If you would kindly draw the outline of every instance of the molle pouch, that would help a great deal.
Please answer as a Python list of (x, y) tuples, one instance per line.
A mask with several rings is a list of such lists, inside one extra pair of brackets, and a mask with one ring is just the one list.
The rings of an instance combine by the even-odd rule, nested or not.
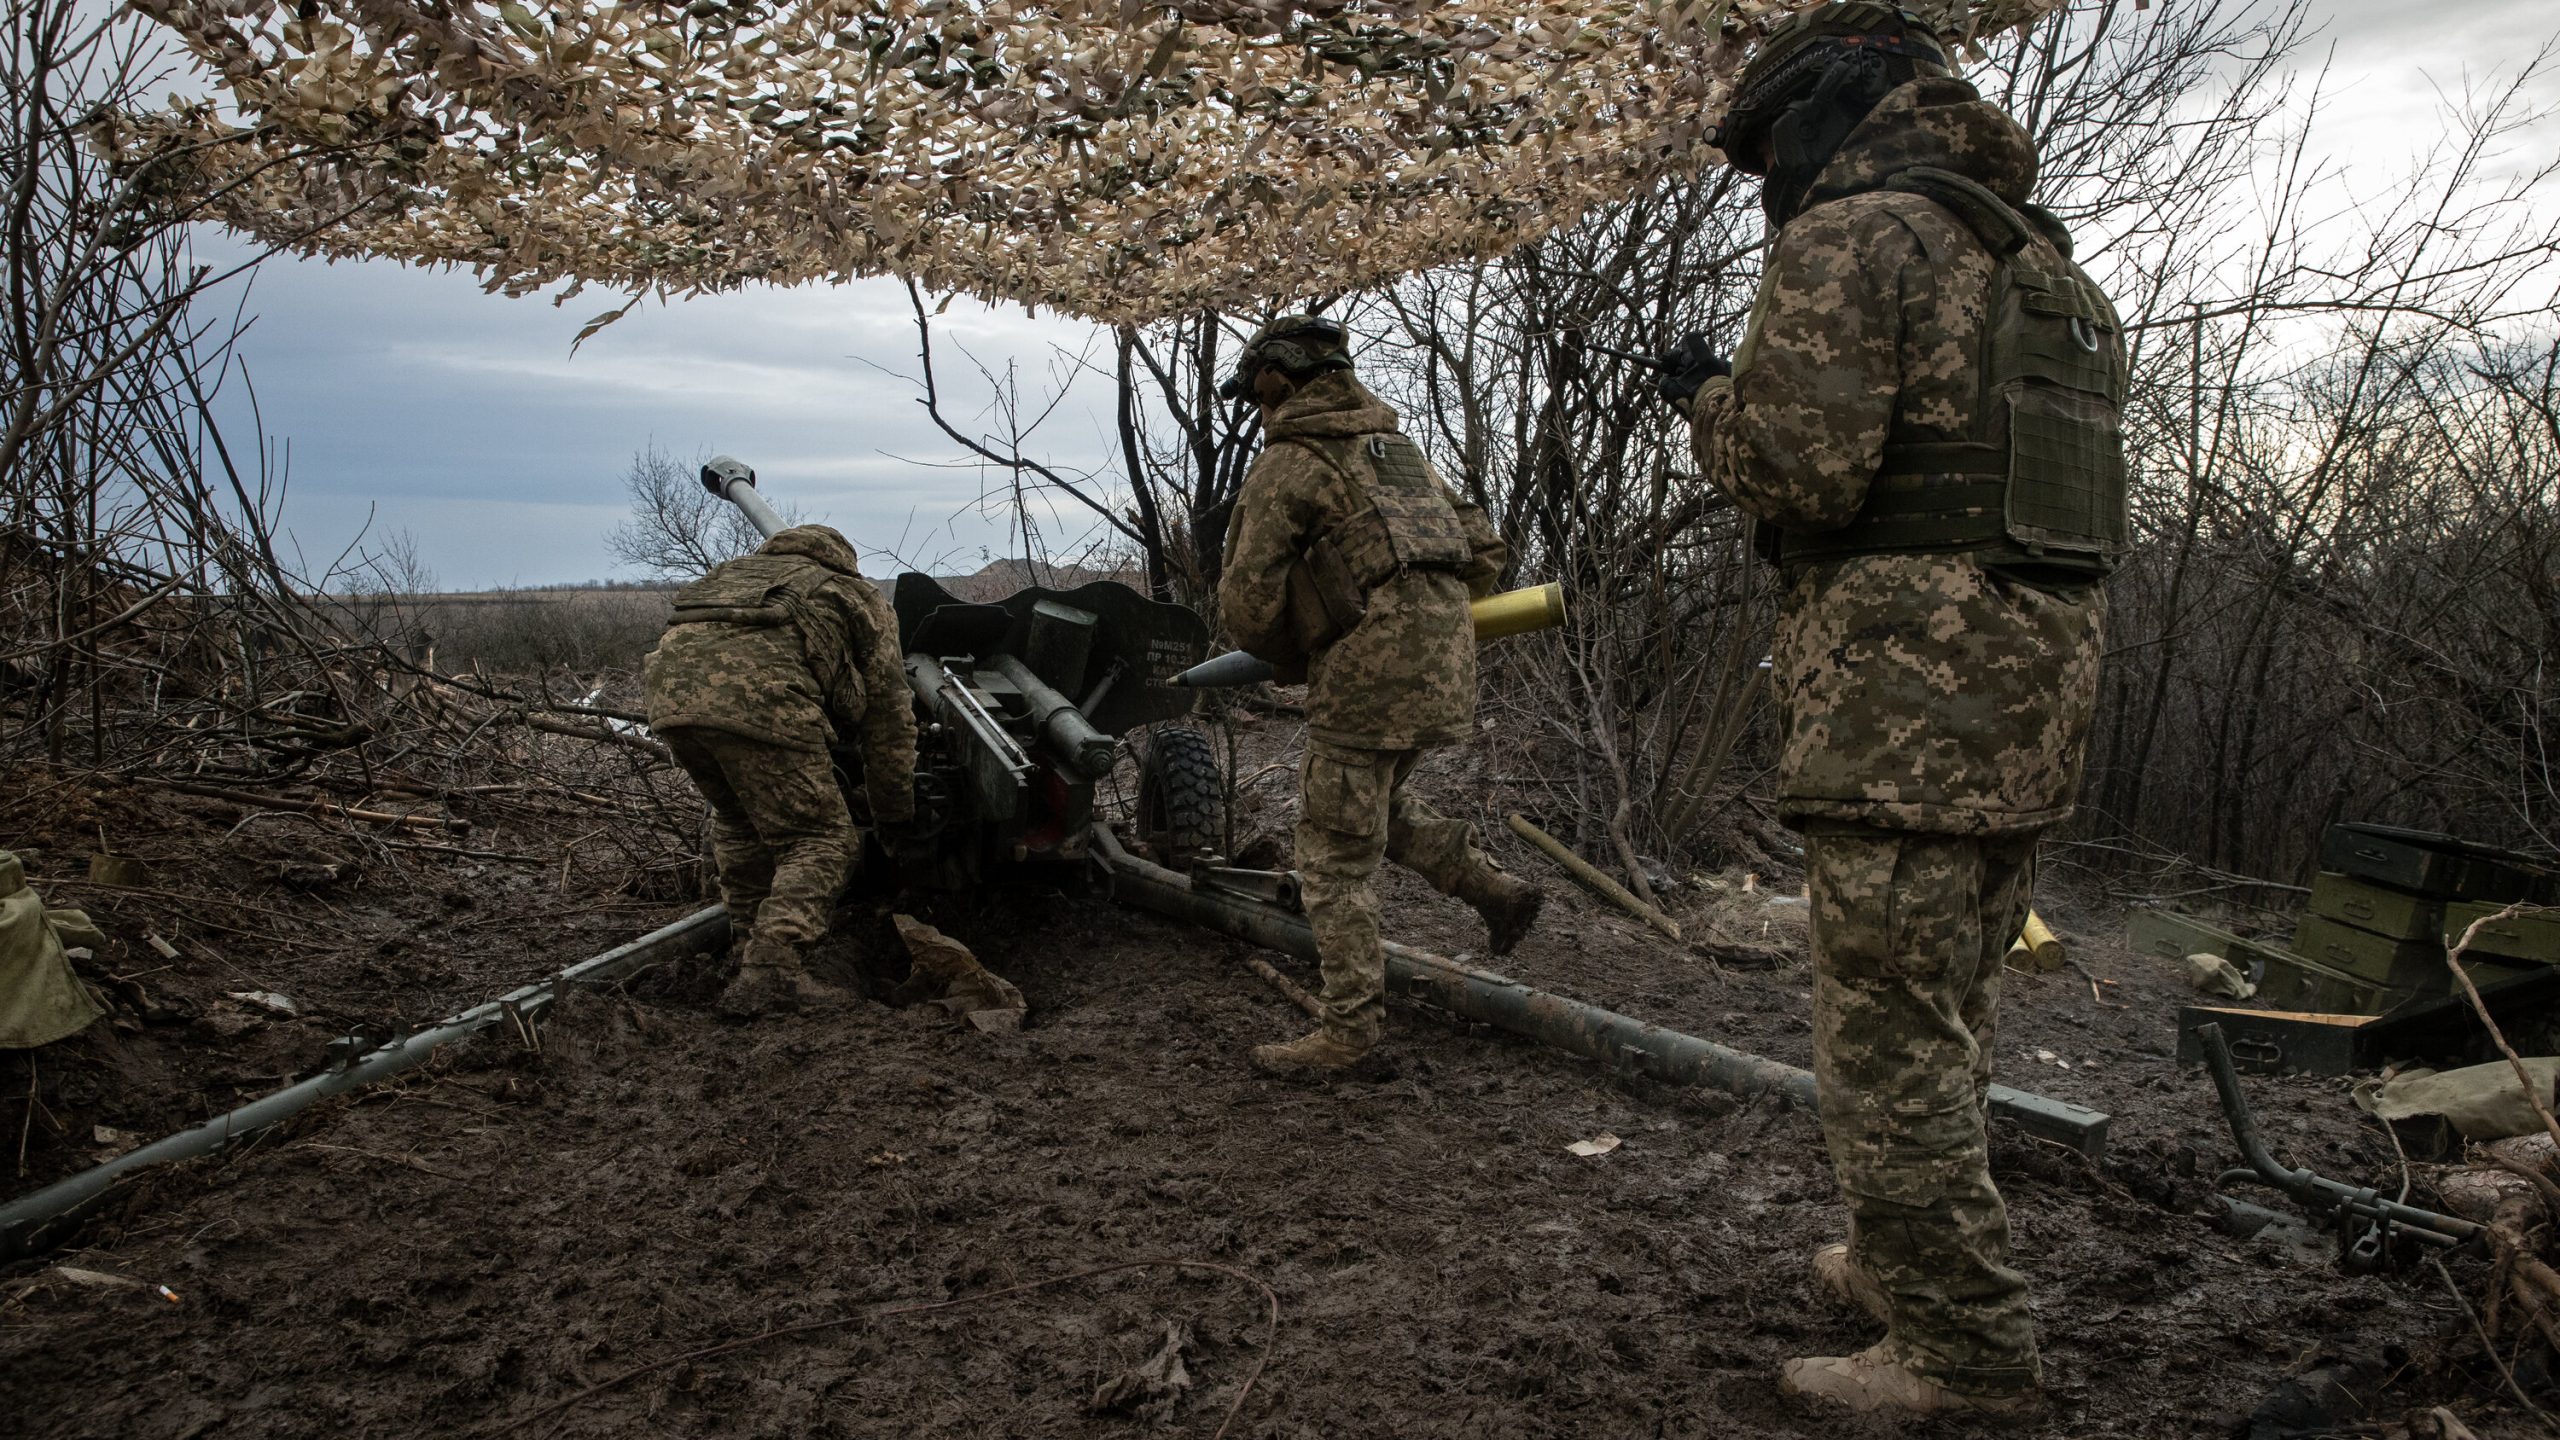
[(2009, 431), (2006, 524), (2008, 536), (2034, 556), (2059, 551), (2111, 560), (2126, 549), (2126, 469), (2120, 410), (2122, 360), (2117, 321), (2094, 286), (2073, 270), (2050, 271), (2013, 259), (1995, 307), (1991, 379), (2005, 401)]
[(2070, 551), (2111, 559), (2125, 551), (2125, 463), (2120, 422), (2116, 409), (2099, 398), (2045, 387), (2024, 387), (2009, 394), (2010, 472), (2006, 496), (2006, 527), (2010, 538), (2031, 552)]

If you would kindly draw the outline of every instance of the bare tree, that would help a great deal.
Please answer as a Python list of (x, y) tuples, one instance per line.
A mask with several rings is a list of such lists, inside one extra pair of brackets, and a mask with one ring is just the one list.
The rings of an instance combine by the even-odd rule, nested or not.
[[(607, 549), (623, 564), (658, 579), (683, 580), (697, 577), (723, 561), (754, 552), (764, 538), (737, 509), (706, 489), (697, 478), (707, 451), (686, 462), (652, 441), (636, 452), (623, 478), (632, 516), (606, 533)], [(800, 510), (787, 502), (775, 508), (789, 523), (799, 523)]]

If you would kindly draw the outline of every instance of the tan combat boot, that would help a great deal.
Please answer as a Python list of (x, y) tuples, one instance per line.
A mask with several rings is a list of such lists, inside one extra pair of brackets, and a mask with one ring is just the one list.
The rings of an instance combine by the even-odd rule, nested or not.
[(1369, 1053), (1374, 1044), (1357, 1044), (1338, 1038), (1329, 1031), (1319, 1029), (1295, 1041), (1256, 1046), (1251, 1053), (1255, 1068), (1274, 1075), (1289, 1075), (1336, 1072), (1350, 1067)]
[(2033, 1390), (2002, 1396), (1961, 1395), (1884, 1356), (1881, 1345), (1847, 1357), (1820, 1357), (1790, 1360), (1782, 1368), (1779, 1387), (1787, 1394), (1840, 1404), (1859, 1414), (1885, 1416), (1972, 1416), (2004, 1420), (2021, 1420), (2035, 1417), (2042, 1408), (2041, 1391)]
[(1495, 872), (1477, 892), (1464, 897), (1483, 919), (1488, 929), (1488, 953), (1498, 956), (1510, 953), (1533, 927), (1543, 908), (1544, 892), (1535, 885), (1505, 873)]
[(785, 966), (770, 958), (751, 952), (741, 960), (737, 973), (720, 993), (716, 1003), (717, 1012), (729, 1018), (750, 1019), (777, 1012), (797, 1008), (797, 996)]
[(1880, 1285), (1851, 1259), (1849, 1246), (1844, 1243), (1833, 1243), (1819, 1248), (1813, 1255), (1812, 1268), (1816, 1291), (1843, 1307), (1859, 1309), (1880, 1324), (1889, 1324), (1891, 1317), (1890, 1300)]
[(750, 943), (742, 955), (738, 973), (720, 995), (717, 1005), (719, 1012), (733, 1018), (746, 1018), (831, 1004), (846, 998), (846, 993), (810, 974), (805, 959), (793, 947), (782, 945), (764, 946)]

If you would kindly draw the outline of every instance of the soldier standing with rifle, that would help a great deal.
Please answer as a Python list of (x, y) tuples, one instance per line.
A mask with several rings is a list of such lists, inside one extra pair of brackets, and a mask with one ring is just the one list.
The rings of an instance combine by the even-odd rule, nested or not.
[(752, 1015), (836, 998), (807, 969), (809, 950), (827, 931), (833, 904), (859, 856), (860, 837), (834, 773), (830, 751), (840, 742), (858, 750), (872, 821), (893, 831), (913, 818), (916, 732), (894, 616), (878, 590), (859, 575), (854, 547), (830, 526), (800, 525), (777, 531), (753, 554), (720, 564), (676, 595), (673, 615), (645, 670), (650, 729), (668, 746), (711, 805), (714, 854), (741, 961), (720, 1005), (731, 1014)]
[(1321, 1028), (1294, 1042), (1255, 1047), (1254, 1063), (1272, 1073), (1337, 1070), (1361, 1059), (1383, 1036), (1385, 961), (1371, 876), (1383, 856), (1474, 907), (1488, 924), (1492, 953), (1507, 953), (1536, 920), (1543, 893), (1503, 871), (1475, 845), (1472, 826), (1440, 815), (1405, 786), (1425, 750), (1462, 741), (1473, 729), (1477, 650), (1468, 602), (1490, 593), (1509, 557), (1480, 508), (1455, 496), (1399, 428), (1398, 416), (1353, 377), (1344, 328), (1322, 317), (1293, 314), (1270, 322), (1248, 343), (1221, 395), (1259, 401), (1267, 441), (1234, 502), (1219, 590), (1220, 616), (1231, 641), (1308, 684), (1308, 736), (1295, 847), (1305, 909), (1317, 940), (1323, 983)]
[(2078, 784), (2097, 683), (2105, 578), (2127, 532), (2119, 413), (2125, 384), (2119, 322), (2105, 298), (2069, 258), (2069, 235), (2029, 199), (2038, 161), (2027, 133), (1952, 74), (1946, 50), (1920, 19), (1887, 4), (1841, 2), (1799, 14), (1772, 31), (1744, 70), (1715, 142), (1736, 169), (1759, 177), (1774, 242), (1747, 332), (1729, 365), (1694, 334), (1659, 362), (1665, 393), (1692, 415), (1701, 470), (1751, 517), (1788, 583), (1773, 662), (1784, 714), (1781, 814), (1805, 836), (1815, 964), (1815, 1045), (1822, 1125), (1851, 1220), (1851, 1240), (1814, 1256), (1817, 1286), (1883, 1323), (1886, 1339), (1857, 1355), (1789, 1361), (1782, 1388), (1876, 1414), (2032, 1414), (2042, 1380), (2023, 1277), (2009, 1265), (2006, 1215), (1986, 1163), (1985, 1100), (2002, 955), (2028, 910), (2038, 833), (2066, 817)]

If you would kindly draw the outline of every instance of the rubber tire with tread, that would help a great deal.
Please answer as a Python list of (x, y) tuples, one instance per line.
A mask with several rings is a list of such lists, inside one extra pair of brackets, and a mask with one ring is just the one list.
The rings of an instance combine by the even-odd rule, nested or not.
[(1181, 870), (1203, 855), (1217, 853), (1224, 840), (1224, 788), (1222, 768), (1209, 736), (1187, 725), (1160, 725), (1149, 734), (1140, 762), (1136, 819), (1138, 834), (1162, 865)]

